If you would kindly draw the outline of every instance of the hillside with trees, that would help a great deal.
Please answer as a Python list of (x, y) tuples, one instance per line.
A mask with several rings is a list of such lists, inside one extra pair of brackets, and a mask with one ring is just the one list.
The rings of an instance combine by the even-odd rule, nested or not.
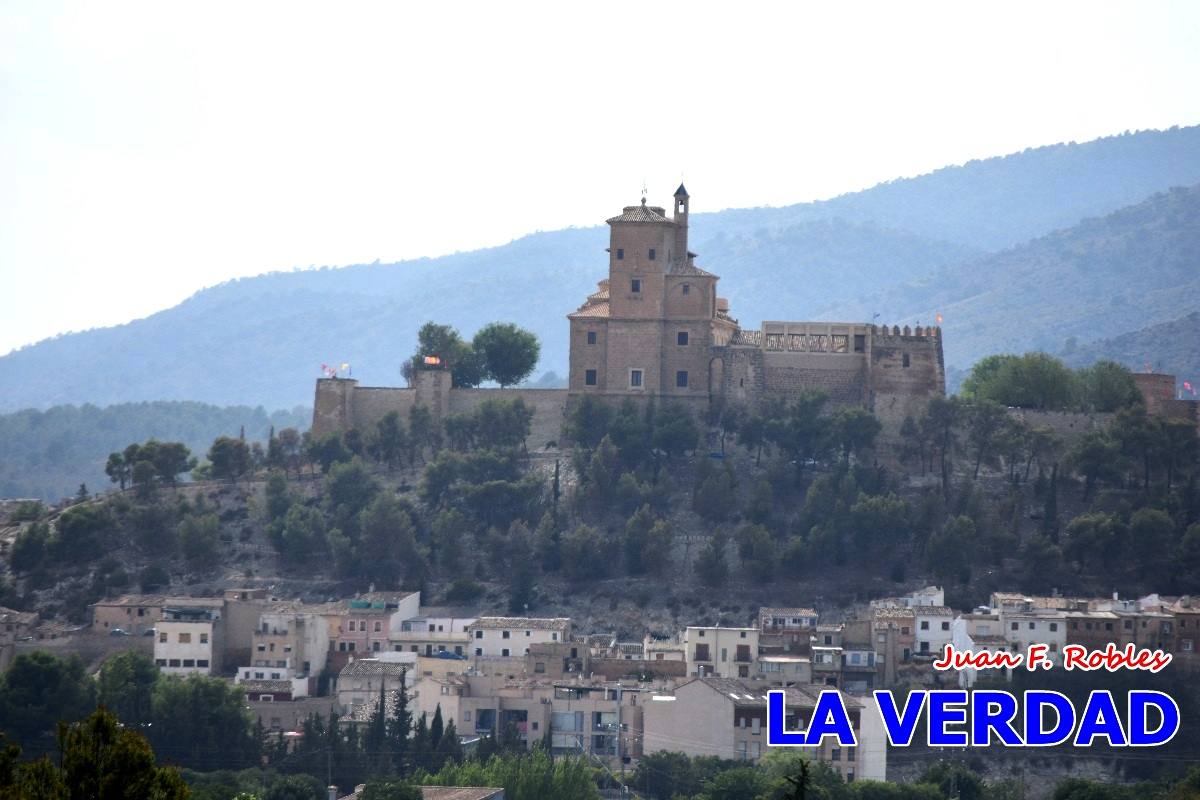
[(51, 407), (43, 411), (29, 410), (0, 415), (0, 498), (32, 498), (52, 502), (75, 495), (82, 482), (95, 492), (110, 484), (104, 467), (109, 453), (124, 449), (128, 444), (152, 439), (181, 442), (193, 451), (202, 452), (218, 435), (245, 435), (248, 439), (265, 441), (273, 425), (278, 430), (292, 426), (305, 431), (311, 422), (311, 410), (304, 407), (267, 413), (262, 407), (220, 407), (194, 402), (145, 402), (122, 404), (101, 408), (92, 405)]
[[(761, 319), (881, 319), (903, 323), (916, 315), (928, 325), (937, 310), (946, 314), (952, 363), (966, 370), (972, 358), (996, 348), (1048, 347), (1056, 353), (1069, 335), (1082, 343), (1143, 328), (1150, 319), (1128, 320), (1128, 304), (1111, 316), (1108, 296), (1078, 308), (1079, 325), (1042, 313), (1021, 315), (1027, 296), (999, 320), (971, 310), (970, 298), (947, 293), (939, 280), (921, 290), (875, 291), (950, 269), (951, 286), (961, 286), (980, 256), (1133, 204), (1173, 186), (1200, 183), (1200, 127), (1125, 134), (1082, 144), (1060, 144), (951, 167), (817, 203), (692, 214), (690, 242), (702, 265), (723, 276), (722, 289), (745, 326), (755, 327)], [(170, 399), (284, 408), (310, 403), (320, 364), (350, 363), (355, 376), (372, 385), (398, 385), (404, 348), (424, 322), (435, 319), (473, 335), (486, 319), (528, 324), (543, 344), (537, 373), (567, 371), (567, 313), (575, 309), (604, 273), (607, 230), (601, 226), (533, 234), (499, 247), (426, 259), (278, 273), (229, 282), (200, 292), (175, 307), (125, 325), (59, 336), (0, 357), (0, 411), (83, 402), (101, 404)], [(1100, 262), (1105, 273), (1124, 278), (1128, 298), (1143, 263), (1135, 258), (1125, 270), (1130, 242), (1124, 239), (1095, 252), (1070, 255)], [(1028, 265), (1000, 256), (992, 267), (1015, 272), (987, 277), (1019, 285), (1028, 278)], [(1024, 331), (1019, 339), (986, 346), (987, 337), (1004, 337), (1013, 329)], [(1178, 297), (1170, 318), (1192, 311)], [(1087, 270), (1060, 276), (1091, 282)]]
[[(1072, 340), (1076, 346), (1172, 321), (1200, 307), (1200, 186), (1172, 189), (1103, 217), (1093, 218), (1003, 252), (944, 268), (918, 281), (894, 286), (854, 310), (854, 318), (869, 318), (868, 310), (888, 306), (898, 309), (902, 322), (918, 320), (927, 324), (942, 313), (946, 363), (964, 369), (989, 352), (1020, 352), (1037, 349), (1058, 353)], [(1184, 344), (1152, 341), (1146, 347), (1174, 348), (1193, 346), (1197, 336), (1194, 328)]]
[(1076, 341), (1068, 340), (1060, 354), (1063, 361), (1073, 366), (1081, 366), (1100, 360), (1113, 360), (1135, 371), (1149, 371), (1177, 375), (1181, 389), (1185, 379), (1200, 392), (1200, 310), (1184, 316), (1115, 337), (1080, 345)]

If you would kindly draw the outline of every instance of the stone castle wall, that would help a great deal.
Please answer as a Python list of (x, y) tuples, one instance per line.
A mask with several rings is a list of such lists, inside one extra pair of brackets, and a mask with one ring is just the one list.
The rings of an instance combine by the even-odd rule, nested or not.
[(438, 422), (448, 414), (470, 413), (486, 400), (508, 400), (520, 398), (534, 409), (534, 415), (526, 445), (531, 450), (540, 450), (559, 440), (566, 411), (567, 389), (451, 389), (449, 373), (441, 371), (423, 371), (416, 374), (413, 387), (403, 388), (359, 386), (357, 380), (337, 378), (317, 380), (312, 433), (318, 437), (355, 428), (369, 432), (388, 412), (397, 411), (406, 422), (411, 408), (418, 405), (429, 408)]
[(530, 434), (525, 443), (530, 451), (545, 449), (549, 443), (559, 443), (566, 414), (568, 389), (452, 389), (449, 393), (448, 413), (469, 413), (486, 400), (510, 400), (519, 398), (534, 410)]
[(945, 381), (944, 360), (940, 328), (919, 328), (914, 329), (882, 326), (873, 326), (869, 342), (869, 360), (870, 408), (883, 424), (885, 435), (899, 431), (906, 417), (919, 417), (931, 398), (945, 395)]

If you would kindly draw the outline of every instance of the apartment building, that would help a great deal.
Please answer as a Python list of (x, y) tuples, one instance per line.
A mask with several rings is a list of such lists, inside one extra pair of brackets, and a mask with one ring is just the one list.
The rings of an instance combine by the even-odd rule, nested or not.
[(222, 665), (223, 641), (224, 628), (222, 614), (224, 604), (222, 600), (211, 600), (209, 606), (164, 606), (161, 610), (162, 617), (156, 623), (154, 645), (154, 660), (160, 671), (169, 674), (193, 674), (211, 675), (219, 673)]
[[(960, 615), (952, 622), (952, 642), (955, 648), (960, 651), (987, 652), (992, 654), (1009, 651), (1010, 645), (1003, 633), (1004, 624), (1000, 615), (985, 607), (981, 607), (974, 612)], [(1011, 681), (1011, 670), (1007, 668), (1000, 670), (979, 670), (973, 667), (968, 667), (948, 674), (956, 677), (959, 688), (971, 689), (982, 676), (999, 675)]]
[(564, 618), (484, 617), (480, 617), (466, 627), (472, 656), (478, 658), (512, 658), (523, 659), (531, 644), (569, 642), (571, 632), (571, 619)]
[(415, 698), (417, 677), (415, 670), (418, 656), (411, 653), (386, 653), (380, 658), (353, 658), (338, 672), (334, 694), (339, 708), (346, 718), (364, 722), (377, 710), (381, 692), (389, 706), (394, 703), (403, 678), (409, 698)]
[(400, 620), (398, 629), (391, 631), (389, 635), (390, 650), (415, 652), (425, 656), (431, 656), (445, 652), (464, 657), (471, 653), (469, 627), (477, 621), (477, 617), (438, 616), (422, 614), (410, 619)]
[(325, 665), (329, 649), (329, 627), (325, 618), (316, 613), (293, 610), (290, 606), (260, 614), (257, 626), (250, 638), (251, 661), (248, 665), (239, 667), (236, 681), (286, 681), (292, 685), (291, 697), (303, 697), (315, 692), (317, 678)]
[(706, 626), (689, 626), (683, 632), (683, 642), (687, 667), (687, 677), (717, 676), (729, 678), (750, 678), (752, 672), (757, 671), (755, 665), (758, 654), (759, 630), (753, 627), (741, 628)]
[(419, 616), (420, 592), (394, 593), (372, 592), (336, 604), (324, 613), (330, 627), (329, 633), (331, 660), (339, 668), (348, 662), (350, 653), (361, 655), (392, 650), (390, 636), (400, 630), (402, 622)]
[(942, 605), (913, 605), (915, 627), (914, 634), (916, 649), (913, 656), (923, 658), (935, 658), (942, 654), (946, 645), (952, 642), (952, 622), (955, 616), (954, 610)]
[[(676, 687), (670, 692), (657, 693), (643, 701), (643, 720), (644, 752), (679, 751), (691, 756), (711, 756), (755, 762), (767, 752), (767, 687), (761, 684), (727, 678), (705, 677), (691, 680)], [(826, 763), (848, 782), (857, 779), (886, 780), (886, 759), (885, 732), (877, 707), (872, 699), (842, 695), (858, 740), (858, 747), (840, 748), (827, 738), (819, 747), (807, 748), (814, 758)], [(819, 694), (825, 686), (786, 688), (787, 728), (804, 729), (814, 710)]]

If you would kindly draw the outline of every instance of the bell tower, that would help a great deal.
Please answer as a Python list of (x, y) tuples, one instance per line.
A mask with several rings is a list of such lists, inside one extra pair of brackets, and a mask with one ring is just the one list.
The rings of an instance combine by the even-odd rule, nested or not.
[(673, 221), (676, 227), (675, 234), (674, 252), (677, 263), (686, 264), (688, 260), (688, 224), (689, 196), (682, 182), (674, 194)]

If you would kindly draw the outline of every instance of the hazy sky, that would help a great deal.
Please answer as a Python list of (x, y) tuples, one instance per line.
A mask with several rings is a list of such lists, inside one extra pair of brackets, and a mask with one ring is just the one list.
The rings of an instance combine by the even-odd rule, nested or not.
[(683, 176), (698, 211), (814, 200), (950, 164), (1049, 143), (1200, 122), (1200, 3), (1007, 2), (752, 3), (358, 3), (0, 2), (0, 352), (61, 332), (124, 322), (175, 304), (198, 289), (237, 276), (315, 265), (386, 261), (500, 244), (530, 231), (597, 224), (649, 188), (652, 201), (664, 204)]

